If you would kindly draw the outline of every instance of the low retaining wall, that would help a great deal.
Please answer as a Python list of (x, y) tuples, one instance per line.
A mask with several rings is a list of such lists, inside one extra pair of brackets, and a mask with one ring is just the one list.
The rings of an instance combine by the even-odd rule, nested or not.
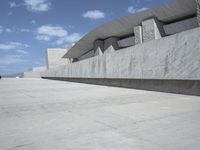
[(102, 85), (111, 86), (128, 88), (139, 89), (145, 90), (156, 91), (164, 92), (181, 94), (192, 95), (196, 95), (200, 96), (200, 80), (166, 80), (140, 79), (118, 79), (92, 78), (65, 78), (47, 77), (43, 77), (43, 79), (48, 79), (65, 81), (74, 82), (84, 83), (91, 84)]

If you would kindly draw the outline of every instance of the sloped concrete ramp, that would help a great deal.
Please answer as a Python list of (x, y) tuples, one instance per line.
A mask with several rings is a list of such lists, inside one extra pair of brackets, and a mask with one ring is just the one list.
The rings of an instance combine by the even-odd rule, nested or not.
[(199, 150), (200, 146), (200, 97), (165, 93), (147, 91), (130, 89), (101, 86), (67, 82), (37, 79), (2, 79), (0, 82), (0, 149), (3, 150), (162, 150), (179, 150)]

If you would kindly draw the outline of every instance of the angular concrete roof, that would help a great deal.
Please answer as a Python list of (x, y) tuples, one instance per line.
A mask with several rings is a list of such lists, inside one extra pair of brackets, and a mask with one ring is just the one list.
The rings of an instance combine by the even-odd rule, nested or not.
[(93, 42), (98, 39), (103, 39), (107, 38), (111, 36), (122, 36), (128, 34), (133, 33), (133, 26), (136, 26), (140, 24), (144, 20), (152, 17), (156, 17), (161, 21), (168, 23), (169, 22), (174, 21), (178, 18), (183, 18), (192, 15), (196, 13), (196, 4), (195, 0), (176, 0), (174, 1), (156, 8), (151, 9), (138, 13), (123, 17), (100, 26), (96, 28), (87, 34), (74, 45), (63, 57), (66, 58), (77, 58), (79, 57), (90, 50), (93, 49)]

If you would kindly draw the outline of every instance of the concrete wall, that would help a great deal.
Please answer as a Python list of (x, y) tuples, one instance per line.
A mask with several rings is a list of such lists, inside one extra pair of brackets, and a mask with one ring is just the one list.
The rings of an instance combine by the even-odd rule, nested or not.
[(118, 44), (120, 48), (129, 47), (135, 45), (135, 37), (134, 36), (130, 36), (132, 37), (125, 38), (121, 40), (118, 41)]
[(165, 36), (164, 30), (163, 28), (163, 24), (155, 18), (151, 18), (153, 19), (149, 19), (142, 21), (142, 30), (143, 38), (143, 42), (149, 42), (147, 41), (163, 38), (161, 37)]
[(49, 77), (51, 78), (46, 77), (45, 79), (49, 79), (65, 81), (72, 82), (86, 83), (89, 84), (102, 85), (111, 86), (128, 88), (139, 89), (154, 91), (164, 92), (182, 94), (192, 95), (196, 95), (200, 96), (200, 80), (169, 80), (149, 79), (126, 79), (104, 78), (67, 78), (61, 77), (63, 78), (55, 77)]
[(142, 44), (143, 40), (142, 33), (142, 26), (136, 26), (134, 27), (133, 27), (135, 38), (134, 36), (135, 39), (135, 43), (134, 41), (135, 45), (139, 44)]
[(98, 56), (88, 59), (55, 69), (50, 70), (42, 74), (43, 77), (50, 79), (54, 79), (70, 81), (89, 83), (95, 84), (116, 86), (140, 89), (168, 92), (197, 95), (200, 95), (200, 28), (194, 29), (156, 40), (151, 41), (138, 45), (116, 51)]
[(70, 62), (70, 60), (66, 58), (61, 58), (63, 57), (66, 52), (67, 54), (68, 49), (54, 48), (48, 48), (46, 52), (46, 57), (47, 69), (50, 69), (55, 68), (60, 66), (69, 64)]
[(193, 17), (195, 18), (192, 18), (184, 20), (169, 24), (164, 26), (165, 33), (168, 35), (174, 34), (184, 31), (198, 27), (198, 24), (197, 17)]
[(189, 30), (178, 34), (166, 37), (161, 39), (148, 42), (138, 45), (134, 46), (110, 53), (104, 54), (100, 56), (96, 56), (92, 58), (78, 62), (65, 66), (61, 68), (53, 69), (49, 71), (42, 76), (51, 77), (59, 77), (98, 78), (118, 78), (141, 79), (177, 79), (200, 80), (200, 27), (195, 29)]
[(198, 24), (200, 27), (200, 0), (196, 0), (197, 8), (197, 18)]
[(42, 74), (41, 76), (42, 72), (45, 72), (46, 70), (46, 66), (41, 66), (43, 67), (36, 67), (31, 69), (30, 71), (24, 72), (24, 78), (41, 78)]
[(32, 71), (28, 72), (24, 72), (24, 78), (41, 78), (41, 72), (36, 72), (38, 71), (35, 72)]

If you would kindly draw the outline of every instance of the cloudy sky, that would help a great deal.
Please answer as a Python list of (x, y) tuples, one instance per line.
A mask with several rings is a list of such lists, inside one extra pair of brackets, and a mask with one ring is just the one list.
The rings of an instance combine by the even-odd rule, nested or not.
[(150, 8), (155, 7), (170, 0), (0, 0), (0, 19), (1, 17), (0, 26), (0, 74), (3, 75), (23, 72), (33, 67), (45, 65), (44, 55), (46, 48), (56, 47), (60, 48), (66, 47), (80, 39), (85, 34), (95, 27), (119, 17), (125, 16), (129, 14), (141, 11)]

